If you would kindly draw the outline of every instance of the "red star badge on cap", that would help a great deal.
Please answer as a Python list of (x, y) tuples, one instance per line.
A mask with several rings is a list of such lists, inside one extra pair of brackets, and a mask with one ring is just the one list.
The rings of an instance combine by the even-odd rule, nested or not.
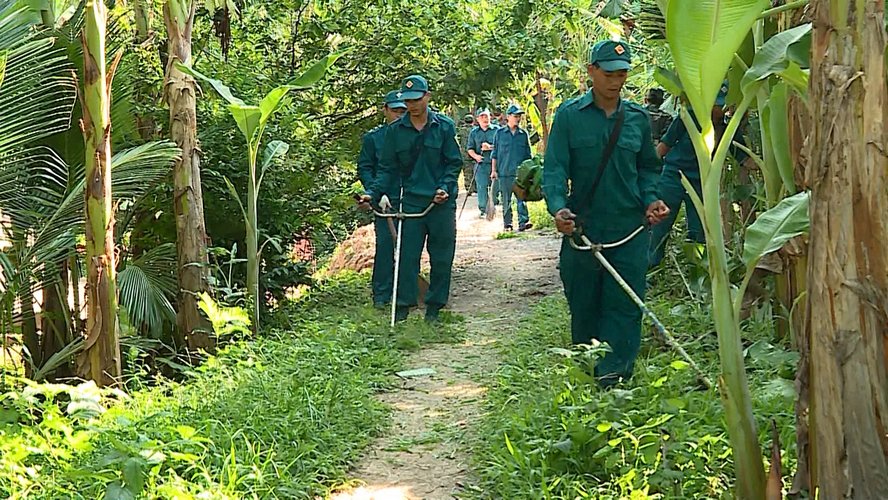
[(405, 85), (408, 89), (413, 87), (413, 82), (412, 80), (408, 80), (405, 84)]
[(618, 44), (615, 48), (615, 52), (619, 55), (622, 55), (625, 51), (624, 47), (623, 46)]

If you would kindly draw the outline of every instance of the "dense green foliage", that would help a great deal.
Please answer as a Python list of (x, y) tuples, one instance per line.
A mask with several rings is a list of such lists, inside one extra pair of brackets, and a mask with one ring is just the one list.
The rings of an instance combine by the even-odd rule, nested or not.
[[(417, 324), (393, 333), (387, 328), (385, 316), (353, 299), (367, 286), (366, 276), (340, 276), (297, 303), (287, 305), (270, 321), (265, 336), (232, 344), (189, 374), (183, 382), (164, 381), (132, 391), (129, 396), (117, 391), (101, 391), (90, 383), (75, 387), (27, 383), (25, 391), (13, 391), (0, 396), (0, 496), (7, 498), (91, 498), (124, 499), (137, 497), (140, 491), (150, 498), (311, 498), (344, 479), (348, 463), (357, 458), (370, 439), (385, 428), (387, 410), (370, 396), (390, 383), (388, 376), (399, 368), (403, 351), (427, 342), (429, 330)], [(142, 379), (131, 379), (130, 387), (140, 387)]]
[[(484, 421), (478, 432), (482, 438), (475, 450), (482, 498), (536, 498), (557, 499), (594, 498), (733, 498), (734, 479), (730, 445), (725, 432), (722, 407), (716, 392), (702, 390), (688, 365), (651, 337), (647, 337), (631, 383), (602, 392), (588, 374), (599, 350), (564, 350), (569, 343), (569, 319), (563, 298), (546, 298), (502, 345), (502, 365), (495, 374)], [(749, 320), (746, 356), (758, 415), (774, 419), (779, 427), (787, 470), (794, 469), (793, 382), (796, 355), (786, 350), (788, 346), (772, 345), (773, 328), (766, 310)], [(699, 304), (674, 298), (675, 282), (655, 289), (652, 304), (660, 318), (666, 320), (687, 351), (709, 374), (717, 371), (716, 341), (709, 312)], [(761, 442), (770, 445), (770, 421), (760, 420)]]

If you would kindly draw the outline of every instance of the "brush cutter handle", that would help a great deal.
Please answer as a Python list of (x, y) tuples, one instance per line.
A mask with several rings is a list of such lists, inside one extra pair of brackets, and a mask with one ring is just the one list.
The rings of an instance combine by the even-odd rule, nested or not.
[(606, 249), (618, 247), (626, 243), (632, 239), (645, 229), (645, 226), (640, 226), (627, 236), (619, 241), (601, 244), (591, 242), (585, 234), (580, 233), (579, 236), (583, 244), (578, 244), (573, 237), (567, 237), (572, 248), (581, 251), (590, 251), (597, 252)]
[(435, 203), (431, 203), (425, 210), (419, 213), (415, 213), (409, 214), (410, 213), (396, 212), (388, 213), (380, 212), (374, 209), (373, 212), (377, 217), (386, 218), (390, 218), (402, 220), (403, 219), (420, 218), (426, 216), (436, 205)]

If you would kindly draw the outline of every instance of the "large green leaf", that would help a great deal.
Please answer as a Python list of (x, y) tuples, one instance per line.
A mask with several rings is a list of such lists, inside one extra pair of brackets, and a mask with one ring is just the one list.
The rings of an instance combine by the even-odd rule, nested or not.
[(247, 141), (252, 144), (257, 130), (263, 125), (261, 109), (257, 106), (233, 104), (229, 104), (228, 108), (238, 127)]
[(348, 51), (347, 50), (329, 54), (315, 63), (306, 71), (294, 80), (289, 83), (289, 86), (296, 90), (309, 88), (322, 79), (331, 66)]
[(674, 71), (661, 67), (656, 67), (654, 73), (654, 78), (666, 92), (675, 96), (680, 96), (683, 92), (682, 84), (680, 79)]
[(769, 0), (698, 0), (694, 1), (672, 1), (667, 4), (667, 39), (670, 45), (676, 69), (692, 107), (699, 110), (710, 108), (715, 101), (717, 94), (735, 54), (762, 10), (770, 5)]
[(164, 324), (169, 324), (175, 322), (175, 312), (171, 303), (178, 290), (175, 273), (176, 265), (176, 250), (174, 244), (168, 243), (150, 249), (137, 259), (127, 263), (118, 275), (119, 305), (128, 313), (131, 324), (141, 332), (145, 332), (156, 338), (162, 333)]
[(202, 80), (210, 84), (216, 91), (216, 92), (232, 105), (244, 106), (245, 102), (233, 95), (230, 88), (221, 81), (204, 75), (191, 67), (184, 64), (176, 60), (175, 65), (180, 71), (197, 79)]
[(788, 117), (788, 86), (782, 82), (772, 87), (768, 103), (769, 112), (768, 117), (769, 135), (772, 151), (779, 175), (784, 187), (789, 194), (796, 194), (796, 189), (794, 178), (794, 166), (791, 153), (789, 139), (790, 135)]
[(809, 192), (802, 192), (784, 199), (773, 208), (761, 214), (753, 224), (747, 228), (743, 254), (743, 260), (748, 268), (754, 267), (757, 262), (765, 255), (781, 248), (787, 241), (808, 231), (810, 224), (808, 209), (809, 205)]
[(256, 189), (259, 190), (266, 171), (272, 164), (275, 158), (285, 155), (289, 149), (289, 144), (279, 140), (275, 140), (270, 142), (266, 145), (259, 171), (259, 178), (257, 181)]
[(767, 40), (756, 54), (752, 64), (742, 79), (742, 85), (745, 93), (749, 92), (750, 86), (775, 74), (783, 76), (801, 95), (806, 95), (807, 85), (807, 76), (802, 69), (809, 67), (809, 59), (812, 25), (808, 23), (779, 33)]

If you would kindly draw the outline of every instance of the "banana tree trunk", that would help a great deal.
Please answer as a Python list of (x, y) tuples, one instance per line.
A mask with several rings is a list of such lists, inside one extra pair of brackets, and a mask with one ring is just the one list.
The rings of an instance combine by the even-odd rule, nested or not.
[(259, 326), (260, 297), (259, 292), (259, 263), (258, 238), (258, 206), (256, 180), (256, 154), (251, 151), (249, 155), (250, 166), (248, 183), (247, 204), (246, 244), (247, 248), (247, 288), (251, 301), (250, 307), (253, 332), (258, 332)]
[(86, 297), (87, 315), (84, 350), (77, 362), (77, 374), (102, 386), (114, 384), (121, 373), (121, 366), (117, 325), (117, 307), (111, 183), (110, 110), (110, 82), (113, 71), (107, 72), (105, 50), (107, 10), (102, 0), (89, 0), (86, 5), (82, 41), (84, 56), (81, 96), (83, 115), (81, 125), (85, 142), (85, 178), (87, 289)]
[(882, 145), (886, 144), (885, 119), (886, 106), (884, 0), (817, 0), (812, 2), (814, 20), (810, 98), (814, 120), (810, 140), (811, 230), (808, 275), (809, 292), (810, 460), (812, 487), (820, 498), (882, 498), (888, 490), (888, 443), (888, 378), (885, 343), (888, 321), (884, 305), (888, 290), (888, 230), (884, 216), (888, 211), (888, 165)]
[(174, 207), (176, 218), (179, 292), (177, 299), (177, 325), (180, 335), (184, 335), (189, 349), (203, 349), (213, 351), (215, 343), (210, 335), (211, 325), (201, 314), (198, 304), (200, 294), (209, 290), (205, 222), (202, 195), (199, 148), (197, 141), (196, 102), (195, 80), (175, 67), (174, 61), (180, 61), (187, 66), (191, 64), (193, 22), (196, 9), (196, 2), (184, 0), (169, 0), (164, 6), (164, 18), (169, 39), (169, 62), (167, 66), (165, 97), (170, 110), (170, 137), (182, 150), (181, 158), (174, 166)]

